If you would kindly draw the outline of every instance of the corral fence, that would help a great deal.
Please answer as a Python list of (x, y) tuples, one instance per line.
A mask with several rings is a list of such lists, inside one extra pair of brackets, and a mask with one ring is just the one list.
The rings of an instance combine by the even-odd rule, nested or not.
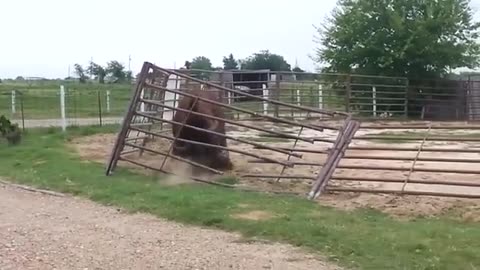
[[(410, 79), (402, 77), (391, 77), (350, 74), (309, 73), (301, 72), (279, 72), (267, 70), (252, 70), (212, 71), (188, 69), (180, 69), (175, 71), (230, 88), (244, 91), (257, 96), (303, 106), (347, 112), (357, 119), (397, 119), (455, 121), (474, 121), (480, 119), (480, 78), (471, 75), (462, 79), (455, 80), (447, 79), (430, 80), (424, 79)], [(250, 108), (260, 113), (270, 113), (276, 116), (289, 117), (299, 117), (298, 112), (291, 108), (279, 110), (277, 106), (270, 106), (264, 102), (258, 101), (235, 94), (226, 93), (229, 104), (237, 103), (241, 106)], [(235, 115), (238, 120), (242, 115)]]
[(75, 86), (63, 85), (58, 86), (42, 89), (30, 89), (26, 88), (22, 90), (6, 90), (0, 89), (0, 113), (10, 118), (15, 122), (20, 123), (27, 127), (54, 126), (65, 127), (75, 125), (101, 125), (121, 122), (121, 118), (132, 89), (121, 90), (95, 89), (79, 89)]
[[(479, 166), (480, 162), (479, 134), (480, 126), (476, 125), (443, 125), (435, 123), (407, 125), (362, 124), (346, 147), (340, 147), (336, 139), (323, 139), (324, 144), (319, 150), (313, 151), (303, 148), (287, 148), (283, 149), (295, 152), (308, 152), (317, 154), (315, 160), (326, 160), (322, 162), (306, 162), (294, 158), (291, 162), (297, 167), (306, 166), (318, 166), (331, 173), (319, 179), (323, 188), (319, 191), (319, 195), (323, 192), (360, 193), (437, 196), (476, 199), (480, 198)], [(257, 178), (296, 179), (311, 181), (316, 179), (310, 175), (287, 174), (275, 175), (246, 174), (242, 177)], [(395, 131), (390, 134), (375, 133), (383, 130)], [(252, 163), (268, 163), (262, 160), (251, 160)], [(336, 162), (328, 162), (331, 157), (336, 156)], [(341, 134), (349, 130), (340, 130)], [(334, 144), (330, 147), (327, 143)]]
[[(324, 110), (349, 112), (355, 119), (367, 120), (371, 119), (457, 121), (478, 121), (480, 117), (480, 78), (471, 75), (459, 80), (443, 80), (409, 79), (401, 77), (388, 77), (351, 74), (306, 73), (302, 72), (279, 72), (267, 70), (247, 70), (213, 71), (186, 69), (178, 69), (173, 71), (256, 96), (291, 104)], [(132, 88), (129, 84), (122, 87), (104, 86), (96, 89), (95, 83), (85, 88), (78, 84), (65, 83), (63, 97), (61, 93), (62, 84), (51, 86), (33, 83), (23, 87), (12, 86), (10, 90), (4, 83), (0, 89), (0, 112), (18, 122), (24, 121), (28, 127), (51, 124), (61, 126), (63, 122), (67, 125), (119, 123), (131, 95)], [(282, 108), (273, 104), (236, 93), (225, 92), (225, 98), (228, 103), (263, 114), (270, 114), (277, 117), (290, 118), (307, 117), (306, 113), (293, 108)], [(228, 118), (249, 120), (252, 116), (236, 111), (227, 110)], [(178, 101), (179, 95), (172, 93), (166, 93), (172, 105)], [(173, 87), (180, 82), (173, 77), (169, 79), (169, 87)], [(19, 108), (22, 103), (24, 108), (22, 115)], [(323, 120), (332, 118), (322, 115)]]
[[(249, 191), (253, 188), (222, 183), (215, 177), (201, 177), (197, 175), (182, 175), (183, 171), (172, 165), (172, 160), (209, 171), (215, 175), (223, 175), (223, 172), (200, 163), (173, 155), (173, 143), (178, 142), (225, 150), (237, 158), (249, 157), (248, 164), (266, 164), (275, 168), (268, 171), (249, 171), (249, 166), (238, 176), (243, 179), (253, 179), (257, 182), (276, 179), (274, 183), (268, 187), (280, 193), (274, 186), (290, 179), (305, 181), (309, 186), (308, 197), (315, 198), (325, 192), (349, 192), (382, 193), (440, 196), (469, 198), (480, 198), (479, 170), (478, 169), (480, 149), (477, 144), (480, 140), (475, 132), (480, 130), (480, 126), (470, 125), (449, 126), (438, 124), (399, 126), (382, 123), (365, 124), (353, 119), (353, 115), (361, 119), (362, 109), (372, 106), (367, 112), (380, 114), (379, 108), (387, 108), (391, 111), (409, 116), (415, 106), (424, 118), (430, 112), (425, 103), (412, 104), (401, 98), (395, 99), (393, 93), (408, 96), (412, 88), (401, 78), (395, 78), (396, 83), (386, 84), (385, 78), (378, 79), (378, 84), (361, 84), (363, 76), (333, 75), (335, 79), (329, 79), (329, 88), (310, 78), (307, 83), (284, 83), (287, 87), (282, 88), (281, 73), (277, 73), (273, 80), (256, 81), (250, 78), (237, 84), (222, 77), (217, 80), (203, 81), (212, 78), (212, 74), (203, 71), (197, 75), (195, 70), (173, 70), (161, 68), (147, 62), (144, 66), (107, 165), (107, 175), (111, 175), (119, 163), (133, 165), (164, 173), (188, 177), (196, 181)], [(178, 111), (211, 119), (221, 120), (244, 136), (218, 133), (172, 120), (173, 114)], [(181, 96), (193, 98), (197, 102), (221, 106), (231, 114), (225, 120), (175, 106)], [(190, 140), (172, 134), (172, 125), (198, 130), (228, 139), (230, 145), (222, 146)], [(370, 102), (361, 103), (362, 94), (374, 92), (379, 98), (378, 89), (390, 89), (387, 95), (391, 103), (374, 102), (376, 109)], [(194, 88), (215, 91), (220, 95), (222, 102), (201, 98), (186, 91)], [(281, 146), (272, 142), (255, 140), (252, 131), (264, 138), (281, 139), (286, 142)], [(385, 129), (419, 133), (411, 134), (382, 134), (377, 132)], [(465, 135), (453, 134), (447, 136), (434, 134), (441, 130), (460, 132)], [(319, 119), (335, 119), (336, 121), (319, 121)], [(375, 100), (372, 95), (364, 100)], [(453, 110), (455, 117), (461, 114)], [(473, 85), (469, 82), (463, 86)], [(301, 90), (300, 84), (306, 87)]]

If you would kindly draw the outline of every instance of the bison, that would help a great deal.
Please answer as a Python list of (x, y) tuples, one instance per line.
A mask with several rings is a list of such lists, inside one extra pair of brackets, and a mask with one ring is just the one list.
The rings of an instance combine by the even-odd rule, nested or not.
[[(196, 129), (185, 126), (182, 128), (181, 123), (185, 122), (185, 124), (212, 131), (223, 134), (225, 134), (225, 122), (217, 119), (213, 119), (185, 111), (176, 110), (173, 119), (174, 123), (172, 125), (173, 136), (177, 136), (182, 139), (227, 147), (226, 137), (220, 136)], [(172, 153), (177, 156), (185, 158), (217, 170), (229, 170), (234, 167), (229, 157), (229, 152), (224, 149), (217, 148), (176, 140), (174, 143)], [(178, 103), (178, 108), (198, 113), (219, 118), (224, 118), (224, 110), (221, 106), (200, 100), (189, 96), (182, 96)], [(220, 102), (221, 99), (218, 91), (194, 89), (187, 92), (188, 93), (203, 98)]]

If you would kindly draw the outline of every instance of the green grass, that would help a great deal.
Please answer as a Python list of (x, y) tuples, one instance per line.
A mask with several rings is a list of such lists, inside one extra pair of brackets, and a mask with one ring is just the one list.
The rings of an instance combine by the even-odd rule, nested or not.
[[(161, 180), (137, 174), (119, 167), (113, 176), (108, 177), (104, 176), (104, 165), (91, 162), (83, 162), (64, 145), (72, 138), (102, 132), (113, 132), (118, 130), (117, 125), (101, 128), (94, 127), (69, 129), (68, 134), (62, 134), (55, 128), (28, 131), (21, 145), (12, 147), (0, 142), (0, 175), (19, 183), (79, 195), (104, 204), (122, 207), (132, 212), (145, 212), (179, 222), (240, 232), (246, 237), (258, 237), (269, 240), (285, 242), (324, 254), (331, 260), (350, 268), (369, 269), (480, 269), (480, 227), (478, 223), (457, 221), (449, 217), (425, 218), (418, 218), (408, 221), (400, 221), (376, 211), (365, 209), (348, 212), (320, 206), (303, 198), (243, 192), (205, 185), (162, 186)], [(231, 215), (253, 210), (267, 211), (275, 215), (274, 219), (259, 221), (235, 219)]]
[[(66, 94), (65, 98), (66, 114), (67, 118), (90, 117), (98, 117), (100, 113), (99, 106), (101, 106), (101, 113), (103, 117), (114, 116), (122, 116), (130, 98), (132, 88), (130, 85), (94, 84), (81, 84), (65, 83)], [(59, 95), (60, 83), (36, 84), (29, 85), (16, 83), (12, 84), (1, 83), (0, 86), (0, 115), (3, 114), (13, 119), (17, 119), (21, 118), (21, 103), (23, 100), (24, 119), (37, 119), (60, 118), (60, 97)], [(24, 93), (21, 95), (16, 94), (16, 113), (12, 115), (11, 106), (11, 91), (14, 89)], [(107, 111), (107, 90), (110, 90), (110, 112)]]

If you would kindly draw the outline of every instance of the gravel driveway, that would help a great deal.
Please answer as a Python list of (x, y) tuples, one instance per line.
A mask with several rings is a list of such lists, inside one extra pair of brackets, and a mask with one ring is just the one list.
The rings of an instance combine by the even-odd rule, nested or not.
[(187, 226), (142, 214), (128, 215), (117, 209), (99, 205), (90, 201), (74, 197), (57, 197), (23, 190), (13, 187), (0, 184), (0, 269), (160, 269), (306, 269), (327, 270), (340, 269), (318, 259), (313, 255), (306, 254), (291, 246), (278, 244), (246, 243), (236, 234)]

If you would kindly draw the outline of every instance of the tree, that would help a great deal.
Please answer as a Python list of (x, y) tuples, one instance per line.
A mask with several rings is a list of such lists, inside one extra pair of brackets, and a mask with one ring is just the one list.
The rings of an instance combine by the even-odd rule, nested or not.
[(124, 82), (126, 78), (127, 75), (124, 69), (125, 69), (124, 65), (119, 62), (115, 60), (114, 60), (107, 63), (106, 72), (107, 75), (111, 76), (114, 80), (116, 82)]
[(304, 73), (305, 71), (297, 66), (293, 68), (292, 71), (295, 72), (300, 73)]
[(230, 53), (228, 57), (223, 57), (223, 69), (226, 70), (237, 70), (238, 68), (238, 63), (235, 59), (232, 53)]
[(200, 56), (193, 58), (194, 59), (190, 62), (187, 61), (186, 64), (190, 64), (188, 69), (197, 69), (197, 70), (191, 71), (190, 74), (191, 75), (199, 79), (206, 80), (210, 79), (210, 72), (198, 71), (198, 70), (202, 70), (213, 71), (214, 69), (211, 62), (209, 58), (203, 56)]
[(15, 81), (25, 81), (25, 78), (22, 76), (17, 76), (15, 79)]
[(99, 83), (103, 84), (107, 73), (106, 69), (100, 65), (97, 64), (93, 62), (90, 62), (90, 65), (88, 69), (88, 73), (93, 76), (94, 76), (95, 79), (99, 81)]
[(472, 21), (473, 12), (469, 6), (469, 0), (444, 0), (430, 1), (408, 0), (339, 0), (336, 8), (327, 22), (322, 28), (317, 28), (320, 46), (317, 50), (315, 61), (326, 64), (326, 71), (347, 73), (354, 72), (366, 74), (417, 77), (439, 77), (445, 75), (451, 69), (462, 67), (475, 68), (479, 65), (480, 48), (476, 40), (479, 36), (478, 31), (480, 24)]
[(74, 66), (74, 73), (78, 76), (80, 84), (81, 83), (85, 83), (87, 81), (87, 77), (84, 69), (80, 64), (76, 63)]
[(210, 59), (204, 56), (199, 56), (194, 58), (190, 64), (190, 68), (193, 69), (212, 70), (213, 70), (213, 67), (211, 62)]
[(254, 53), (253, 55), (242, 61), (241, 60), (242, 65), (242, 69), (256, 70), (263, 69), (268, 69), (272, 71), (290, 71), (291, 67), (284, 58), (284, 57), (277, 54), (270, 53), (268, 50), (263, 50), (258, 53)]

